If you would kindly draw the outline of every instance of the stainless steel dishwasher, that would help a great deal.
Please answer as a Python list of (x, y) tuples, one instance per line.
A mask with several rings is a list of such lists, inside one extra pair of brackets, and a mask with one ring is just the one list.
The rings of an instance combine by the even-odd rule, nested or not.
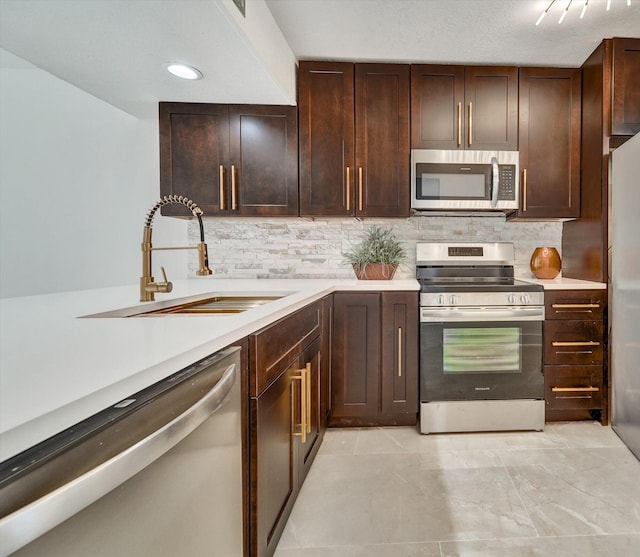
[(240, 376), (240, 348), (228, 348), (196, 363), (16, 456), (0, 464), (0, 555), (63, 557), (110, 556), (146, 557), (171, 556), (199, 557), (203, 556), (242, 557), (242, 468)]

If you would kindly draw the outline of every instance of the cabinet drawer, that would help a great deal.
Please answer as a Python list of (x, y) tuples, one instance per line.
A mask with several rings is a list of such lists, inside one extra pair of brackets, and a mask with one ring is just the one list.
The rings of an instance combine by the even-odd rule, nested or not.
[(250, 376), (250, 396), (256, 397), (281, 374), (290, 360), (313, 340), (320, 335), (321, 302), (315, 302), (291, 315), (282, 319), (250, 336), (250, 368), (253, 372)]
[(545, 316), (546, 320), (573, 319), (603, 319), (604, 311), (606, 303), (606, 290), (564, 290), (560, 291), (545, 291)]
[(602, 366), (544, 366), (545, 382), (545, 393), (546, 409), (551, 410), (584, 409), (594, 409), (601, 408), (602, 402)]
[(601, 364), (603, 360), (603, 321), (574, 321), (546, 321), (544, 327), (544, 364), (549, 365), (586, 365)]

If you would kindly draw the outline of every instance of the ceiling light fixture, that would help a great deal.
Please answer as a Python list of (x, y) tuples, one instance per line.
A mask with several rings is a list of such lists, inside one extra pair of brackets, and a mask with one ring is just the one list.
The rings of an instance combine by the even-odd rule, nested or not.
[[(555, 3), (557, 0), (549, 0), (547, 6), (541, 14), (536, 22), (536, 26), (539, 25)], [(565, 18), (574, 0), (566, 0), (566, 4), (562, 10), (558, 23), (561, 24)], [(576, 5), (582, 2), (582, 7), (579, 18), (583, 19), (590, 1), (591, 0), (577, 0)], [(610, 11), (612, 2), (612, 0), (607, 0), (606, 11)], [(627, 7), (631, 6), (631, 0), (626, 0)]]
[(183, 79), (190, 80), (197, 80), (202, 79), (203, 75), (199, 70), (191, 66), (183, 64), (175, 63), (169, 63), (166, 67), (169, 72), (173, 75)]

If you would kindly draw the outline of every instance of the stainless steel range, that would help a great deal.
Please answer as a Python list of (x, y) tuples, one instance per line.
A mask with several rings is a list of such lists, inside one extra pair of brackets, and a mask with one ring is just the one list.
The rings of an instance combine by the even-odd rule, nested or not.
[(514, 279), (514, 248), (512, 243), (418, 243), (416, 276), (421, 285), (420, 302), (420, 420), (422, 433), (515, 430), (542, 430), (544, 426), (544, 381), (542, 365), (542, 329), (544, 318), (544, 295), (542, 287)]

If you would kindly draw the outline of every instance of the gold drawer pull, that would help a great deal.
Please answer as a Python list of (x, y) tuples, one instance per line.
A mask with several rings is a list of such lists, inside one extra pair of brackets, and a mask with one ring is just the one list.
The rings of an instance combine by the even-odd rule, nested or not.
[(577, 309), (592, 308), (600, 308), (600, 303), (576, 304), (572, 304), (568, 303), (566, 304), (552, 304), (552, 308), (573, 309), (573, 308)]
[(312, 396), (312, 379), (311, 362), (307, 362), (305, 369), (307, 377), (306, 380), (306, 429), (307, 433), (311, 433), (311, 426)]
[(457, 132), (457, 146), (460, 147), (462, 143), (462, 103), (458, 101), (457, 108), (457, 123), (458, 127)]
[(307, 368), (303, 368), (294, 371), (293, 380), (301, 380), (300, 399), (301, 419), (301, 423), (300, 425), (301, 429), (300, 433), (294, 433), (294, 436), (300, 436), (302, 444), (306, 443), (307, 433), (307, 388)]
[(224, 180), (224, 166), (219, 164), (219, 207), (221, 211), (225, 210), (225, 201)]
[(597, 387), (590, 386), (588, 387), (552, 387), (552, 392), (598, 392), (600, 389)]
[(358, 171), (358, 209), (359, 211), (363, 211), (363, 168), (359, 166)]
[(473, 103), (469, 101), (469, 142), (468, 140), (469, 146), (472, 146), (473, 142)]
[(231, 210), (234, 211), (238, 209), (237, 202), (237, 191), (236, 170), (236, 166), (232, 164), (231, 169)]
[(553, 341), (551, 346), (556, 346), (560, 347), (563, 346), (599, 346), (601, 342), (591, 341)]
[(348, 165), (346, 168), (346, 211), (350, 211), (351, 207), (349, 206), (351, 205), (350, 192), (351, 188), (350, 187), (351, 181), (350, 172), (350, 168)]
[(398, 356), (397, 369), (398, 377), (402, 377), (402, 349), (403, 345), (402, 340), (402, 328), (398, 326)]

